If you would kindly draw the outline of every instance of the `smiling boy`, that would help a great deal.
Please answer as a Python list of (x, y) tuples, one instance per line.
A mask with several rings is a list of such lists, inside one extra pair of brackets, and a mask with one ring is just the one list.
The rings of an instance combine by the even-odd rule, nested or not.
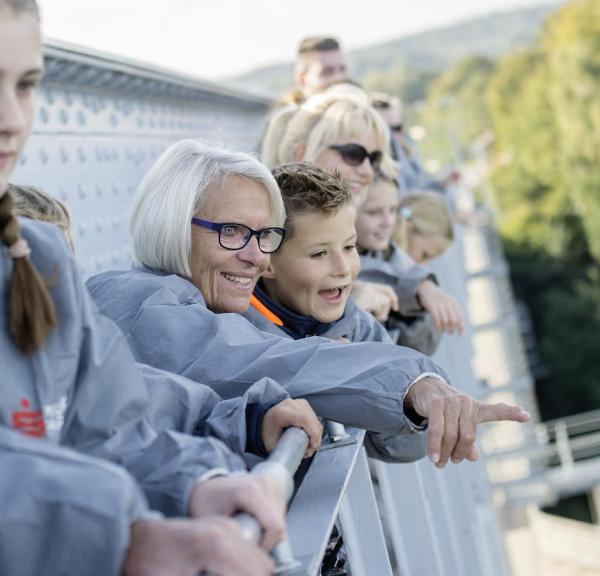
[(332, 174), (316, 165), (304, 163), (290, 163), (274, 169), (273, 174), (281, 190), (286, 210), (286, 236), (281, 248), (271, 256), (270, 263), (256, 287), (245, 317), (262, 330), (285, 335), (295, 339), (316, 335), (336, 339), (344, 338), (350, 341), (376, 341), (391, 342), (382, 326), (369, 314), (358, 308), (350, 298), (352, 285), (358, 274), (360, 265), (356, 244), (355, 220), (356, 213), (351, 194), (338, 176)]

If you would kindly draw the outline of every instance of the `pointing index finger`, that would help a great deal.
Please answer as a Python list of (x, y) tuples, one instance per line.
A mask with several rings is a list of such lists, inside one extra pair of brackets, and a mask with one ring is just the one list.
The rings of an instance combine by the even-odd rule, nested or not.
[(517, 406), (501, 403), (492, 404), (488, 403), (478, 402), (476, 419), (477, 423), (500, 421), (513, 421), (521, 423), (527, 422), (531, 417), (530, 413)]

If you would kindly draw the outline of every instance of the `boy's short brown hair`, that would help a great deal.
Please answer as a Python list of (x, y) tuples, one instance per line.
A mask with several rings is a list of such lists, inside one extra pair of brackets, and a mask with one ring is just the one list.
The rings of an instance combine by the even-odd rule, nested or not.
[(281, 165), (273, 169), (272, 173), (281, 191), (286, 211), (286, 219), (284, 227), (286, 228), (286, 240), (293, 236), (293, 221), (295, 216), (308, 213), (320, 213), (326, 216), (335, 215), (343, 206), (352, 204), (352, 196), (344, 184), (339, 174), (329, 172), (315, 164), (300, 162)]
[(298, 56), (312, 52), (340, 51), (340, 45), (337, 39), (332, 37), (318, 36), (313, 37), (307, 37), (301, 40), (298, 49)]

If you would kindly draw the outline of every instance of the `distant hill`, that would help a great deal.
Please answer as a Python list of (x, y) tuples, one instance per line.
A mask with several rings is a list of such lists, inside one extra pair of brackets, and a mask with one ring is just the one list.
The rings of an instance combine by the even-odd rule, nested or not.
[[(348, 63), (352, 76), (373, 88), (378, 87), (377, 78), (392, 70), (396, 75), (400, 70), (405, 77), (419, 78), (420, 84), (427, 84), (429, 80), (462, 58), (471, 55), (483, 56), (494, 59), (534, 42), (544, 21), (562, 2), (556, 1), (536, 7), (498, 13), (442, 28), (348, 52)], [(293, 64), (288, 62), (258, 69), (230, 80), (236, 84), (245, 87), (278, 94), (292, 87)], [(419, 96), (418, 89), (413, 96)]]

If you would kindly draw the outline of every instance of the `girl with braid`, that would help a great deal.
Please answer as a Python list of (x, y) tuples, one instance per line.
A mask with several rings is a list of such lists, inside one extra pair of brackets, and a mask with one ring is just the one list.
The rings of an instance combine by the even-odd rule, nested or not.
[[(243, 474), (228, 476), (229, 471), (245, 471), (244, 461), (219, 440), (152, 427), (148, 415), (150, 400), (144, 371), (134, 361), (122, 335), (111, 322), (97, 313), (78, 275), (77, 266), (64, 238), (55, 226), (26, 218), (17, 220), (13, 196), (7, 191), (9, 177), (27, 140), (34, 114), (32, 96), (44, 70), (38, 8), (33, 0), (0, 0), (0, 307), (0, 470), (0, 574), (90, 575), (189, 574), (204, 572), (265, 576), (272, 573), (273, 563), (266, 553), (284, 533), (283, 504), (276, 484)], [(229, 516), (237, 508), (253, 513), (264, 530), (261, 548), (245, 540)], [(163, 372), (164, 377), (185, 386), (199, 386)], [(162, 515), (194, 518), (163, 519)], [(264, 378), (262, 390), (272, 385)]]

